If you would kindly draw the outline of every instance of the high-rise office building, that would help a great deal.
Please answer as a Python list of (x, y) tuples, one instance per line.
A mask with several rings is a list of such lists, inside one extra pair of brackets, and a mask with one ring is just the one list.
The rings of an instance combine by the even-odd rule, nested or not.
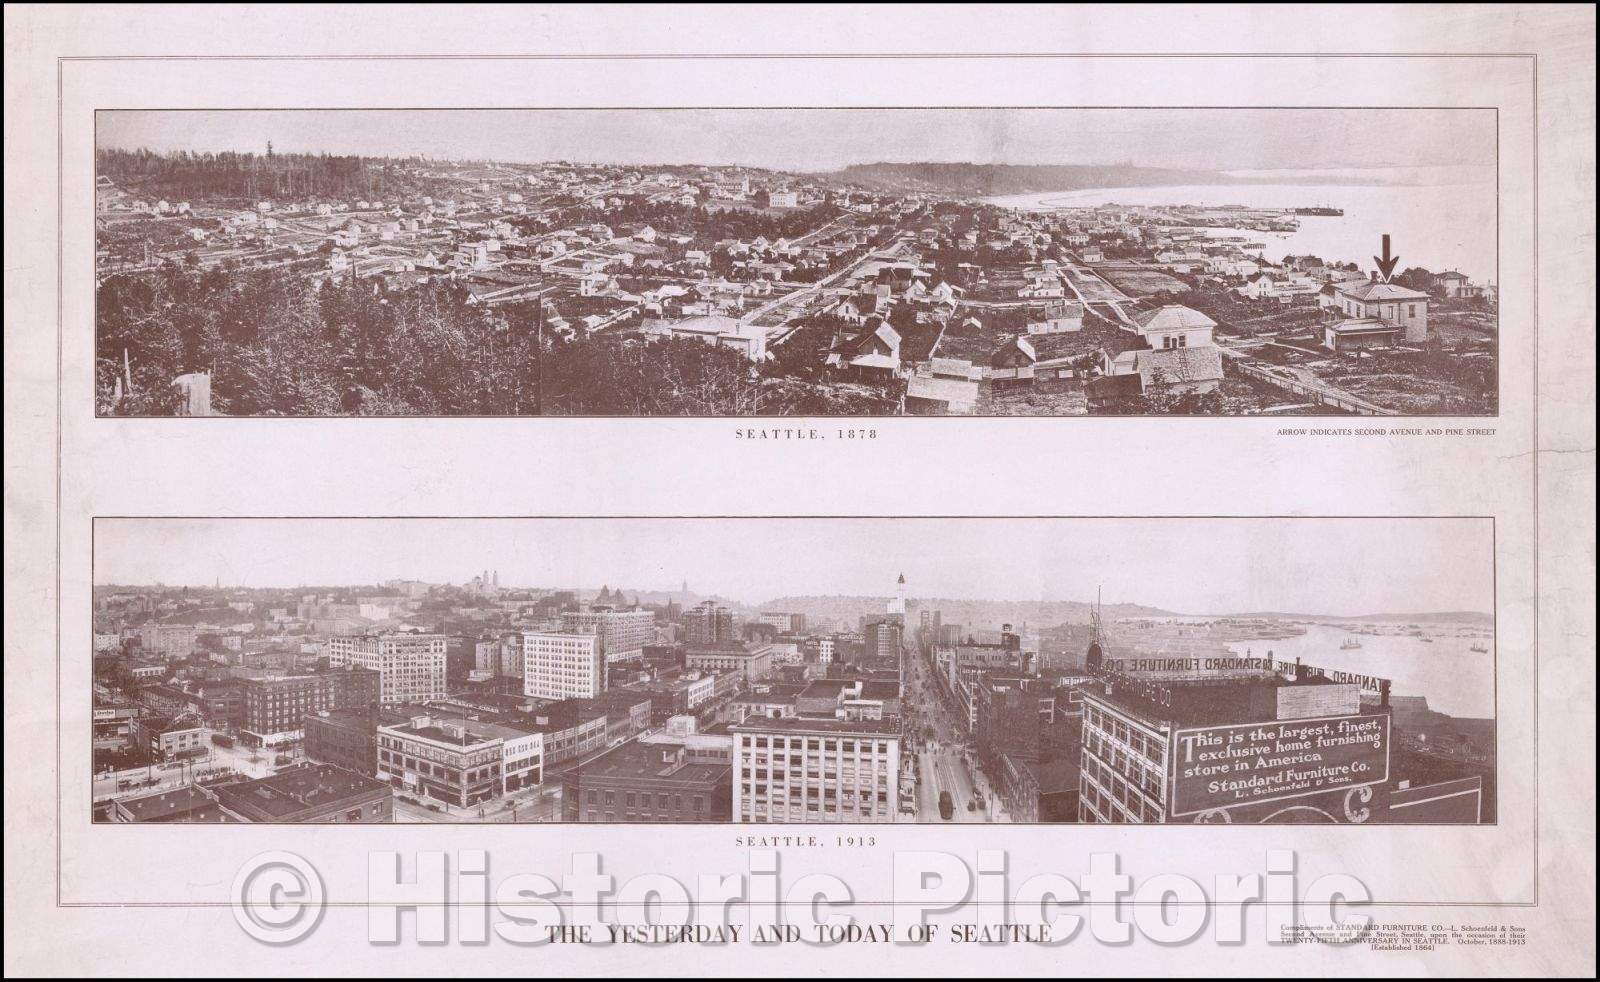
[(654, 612), (647, 610), (630, 610), (594, 608), (586, 611), (566, 611), (561, 616), (563, 629), (579, 633), (595, 633), (601, 637), (608, 663), (640, 658), (645, 645), (653, 643), (655, 639)]
[(734, 726), (733, 821), (757, 823), (812, 822), (893, 822), (899, 793), (900, 741), (898, 719), (862, 720), (787, 718), (754, 720)]
[(1293, 679), (1270, 671), (1184, 679), (1103, 674), (1102, 685), (1085, 690), (1079, 797), (1079, 821), (1103, 823), (1151, 823), (1210, 820), (1250, 823), (1293, 820), (1350, 821), (1351, 794), (1366, 790), (1366, 798), (1388, 779), (1390, 722), (1388, 706), (1363, 704), (1358, 684), (1333, 682), (1304, 671)]
[(708, 599), (684, 614), (683, 622), (687, 632), (687, 640), (692, 644), (712, 644), (734, 640), (734, 625), (731, 611)]
[(573, 698), (593, 699), (605, 690), (605, 642), (599, 634), (567, 632), (524, 632), (522, 636), (524, 694), (538, 698), (554, 700)]
[(387, 706), (423, 702), (443, 698), (447, 695), (448, 637), (440, 634), (408, 634), (394, 633), (378, 635), (337, 635), (329, 637), (325, 646), (330, 665), (337, 667), (354, 666), (377, 672), (380, 678), (380, 702)]

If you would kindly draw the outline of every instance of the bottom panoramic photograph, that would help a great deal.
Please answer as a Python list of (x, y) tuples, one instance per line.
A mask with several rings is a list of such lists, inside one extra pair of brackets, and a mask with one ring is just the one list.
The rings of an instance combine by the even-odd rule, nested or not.
[(97, 519), (94, 532), (92, 801), (95, 821), (134, 823), (1341, 823), (1493, 823), (1495, 819), (1495, 647), (1493, 521), (1467, 518), (876, 518)]

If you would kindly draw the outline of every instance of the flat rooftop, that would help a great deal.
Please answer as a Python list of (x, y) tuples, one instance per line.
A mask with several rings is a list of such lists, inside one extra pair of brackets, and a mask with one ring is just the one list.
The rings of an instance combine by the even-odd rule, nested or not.
[(418, 726), (408, 721), (388, 728), (407, 734), (449, 745), (463, 747), (498, 739), (513, 740), (530, 735), (533, 731), (510, 726), (503, 723), (463, 717), (442, 717), (432, 716), (425, 725)]
[(583, 777), (613, 780), (640, 779), (677, 781), (696, 784), (714, 784), (721, 778), (731, 772), (731, 765), (700, 762), (684, 762), (663, 759), (664, 748), (672, 745), (628, 743), (581, 765), (578, 770)]
[(803, 686), (791, 683), (780, 683), (766, 688), (762, 691), (747, 692), (737, 696), (731, 701), (735, 704), (754, 705), (771, 705), (778, 704), (793, 705), (802, 694)]
[(342, 801), (388, 787), (383, 782), (328, 764), (312, 764), (291, 769), (270, 777), (221, 786), (217, 790), (219, 797), (258, 809), (276, 817), (291, 815), (306, 809)]
[(755, 720), (730, 726), (730, 732), (767, 733), (775, 732), (826, 735), (847, 735), (899, 737), (898, 721), (893, 718), (878, 720), (851, 720), (808, 718), (784, 718)]
[(1242, 674), (1215, 678), (1126, 678), (1089, 693), (1133, 715), (1154, 723), (1166, 721), (1181, 724), (1213, 724), (1222, 725), (1271, 720), (1258, 718), (1252, 698), (1280, 689), (1347, 684), (1323, 677), (1307, 675), (1297, 679), (1265, 674)]
[(198, 788), (185, 787), (177, 789), (118, 801), (117, 806), (126, 811), (135, 822), (226, 822), (235, 820), (221, 809), (213, 796)]
[(855, 679), (817, 679), (807, 684), (800, 694), (807, 698), (835, 698), (846, 688), (854, 685)]

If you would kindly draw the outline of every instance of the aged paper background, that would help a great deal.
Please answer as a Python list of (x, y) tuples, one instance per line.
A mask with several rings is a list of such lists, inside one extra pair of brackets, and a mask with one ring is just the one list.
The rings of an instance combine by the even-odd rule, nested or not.
[[(1014, 873), (1084, 870), (1090, 851), (1115, 850), (1145, 873), (1258, 869), (1267, 848), (1296, 848), (1304, 876), (1331, 870), (1360, 876), (1392, 920), (1465, 919), (1527, 926), (1526, 948), (1381, 954), (1354, 949), (1187, 946), (1182, 970), (1211, 973), (1592, 973), (1594, 852), (1593, 478), (1594, 184), (1593, 13), (1546, 8), (1148, 9), (999, 8), (909, 11), (832, 8), (237, 10), (30, 7), (6, 11), (6, 750), (7, 970), (23, 972), (407, 971), (434, 974), (525, 970), (514, 948), (387, 950), (366, 945), (363, 909), (334, 906), (318, 934), (291, 949), (267, 950), (234, 928), (225, 891), (242, 858), (280, 847), (316, 857), (330, 883), (359, 883), (368, 848), (486, 848), (517, 868), (563, 870), (570, 851), (601, 851), (610, 868), (682, 873), (745, 868), (733, 829), (383, 827), (318, 829), (90, 827), (84, 774), (87, 708), (75, 689), (88, 672), (90, 518), (115, 515), (941, 515), (1483, 515), (1496, 519), (1499, 621), (1500, 824), (1473, 828), (1115, 828), (886, 829), (876, 851), (785, 856), (791, 874), (843, 863), (887, 900), (893, 850), (1006, 848)], [(736, 420), (95, 420), (91, 398), (93, 109), (116, 107), (689, 105), (1492, 105), (1500, 108), (1502, 407), (1491, 437), (1283, 438), (1274, 419), (881, 420), (873, 444), (736, 444)], [(1070, 963), (1052, 949), (813, 947), (783, 968), (820, 973), (1171, 972), (1175, 954), (1144, 943), (1119, 950), (1082, 945), (1094, 958)], [(774, 954), (756, 949), (573, 948), (535, 951), (555, 971), (744, 974), (775, 971)], [(518, 56), (653, 55), (610, 60)], [(985, 53), (982, 59), (883, 55)]]

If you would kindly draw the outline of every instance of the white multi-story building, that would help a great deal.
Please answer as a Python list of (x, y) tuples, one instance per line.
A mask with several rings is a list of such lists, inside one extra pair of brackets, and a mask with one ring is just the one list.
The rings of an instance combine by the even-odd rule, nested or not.
[(385, 706), (429, 701), (447, 697), (446, 672), (448, 638), (438, 634), (385, 634), (381, 635), (334, 635), (327, 640), (326, 650), (330, 665), (336, 667), (355, 666), (378, 672), (380, 680), (380, 702)]
[(544, 766), (543, 753), (545, 735), (541, 732), (524, 732), (508, 727), (500, 729), (502, 737), (502, 766), (504, 790), (510, 792), (542, 783)]
[(459, 719), (441, 719), (422, 714), (403, 724), (378, 726), (377, 731), (377, 775), (380, 780), (399, 779), (409, 791), (464, 807), (495, 798), (503, 793), (503, 739), (498, 735), (490, 734)]
[(896, 586), (896, 594), (886, 603), (886, 613), (892, 616), (897, 615), (902, 618), (906, 615), (908, 607), (906, 595), (907, 589), (905, 576), (902, 572), (898, 578)]
[(410, 789), (463, 807), (542, 783), (544, 766), (544, 734), (494, 722), (451, 716), (420, 715), (405, 722), (378, 726), (378, 777), (397, 778)]
[(734, 726), (734, 766), (732, 816), (735, 822), (768, 823), (797, 822), (894, 822), (899, 794), (900, 740), (897, 720), (759, 719)]
[(714, 698), (716, 691), (716, 678), (714, 674), (707, 673), (688, 680), (685, 687), (687, 708), (694, 709)]
[(655, 642), (655, 614), (648, 610), (591, 610), (562, 612), (562, 628), (580, 633), (595, 633), (601, 637), (608, 664), (642, 657), (644, 646)]
[(801, 613), (774, 611), (765, 611), (758, 614), (759, 622), (773, 626), (780, 634), (802, 633), (805, 629), (805, 615)]
[(803, 659), (800, 639), (792, 637), (780, 637), (771, 642), (768, 647), (771, 652), (771, 658), (774, 665), (790, 665), (802, 663)]
[(523, 632), (522, 640), (524, 694), (538, 698), (556, 700), (570, 698), (597, 698), (605, 687), (605, 647), (601, 635), (565, 632)]

